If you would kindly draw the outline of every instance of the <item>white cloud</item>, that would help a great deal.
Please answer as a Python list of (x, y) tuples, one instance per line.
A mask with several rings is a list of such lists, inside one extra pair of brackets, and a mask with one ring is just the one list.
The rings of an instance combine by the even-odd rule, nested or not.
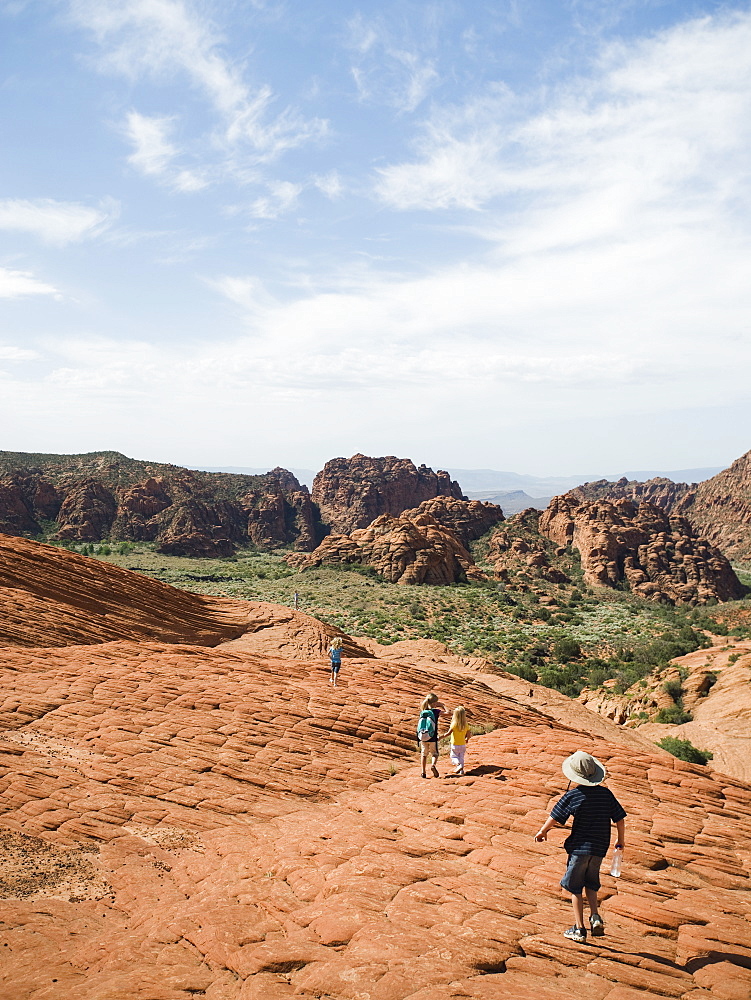
[(170, 137), (174, 124), (174, 117), (145, 116), (134, 110), (128, 113), (124, 127), (124, 134), (134, 147), (134, 151), (128, 158), (128, 162), (142, 174), (163, 179), (175, 189), (184, 192), (194, 192), (205, 188), (208, 183), (206, 177), (197, 172), (176, 166), (174, 162), (182, 152), (171, 142)]
[(126, 136), (135, 148), (135, 152), (128, 157), (128, 161), (141, 172), (148, 175), (160, 175), (164, 173), (178, 154), (178, 149), (167, 139), (173, 125), (173, 119), (168, 117), (149, 117), (132, 110), (126, 117), (125, 131)]
[(0, 299), (9, 299), (32, 295), (51, 295), (57, 298), (61, 295), (56, 288), (39, 280), (31, 272), (8, 269), (0, 266)]
[(344, 191), (344, 186), (338, 171), (333, 170), (324, 175), (316, 176), (313, 181), (314, 186), (330, 199), (335, 200), (341, 197)]
[[(288, 150), (324, 135), (327, 125), (321, 120), (305, 120), (290, 108), (273, 112), (274, 94), (267, 85), (252, 90), (244, 81), (241, 67), (234, 65), (223, 51), (221, 38), (210, 21), (182, 0), (123, 0), (116, 4), (103, 3), (98, 0), (71, 0), (70, 7), (74, 20), (93, 34), (103, 51), (99, 64), (100, 70), (136, 80), (146, 77), (160, 81), (183, 75), (206, 98), (217, 114), (221, 125), (213, 140), (225, 144), (225, 170), (233, 170), (232, 153), (233, 149), (258, 162), (269, 162)], [(157, 135), (146, 141), (156, 145), (155, 156), (160, 156)], [(166, 156), (174, 152), (165, 142), (161, 153)], [(152, 122), (168, 122), (168, 118), (151, 118)]]
[(274, 219), (295, 207), (303, 186), (289, 182), (276, 181), (268, 183), (268, 194), (257, 199), (250, 205), (249, 210), (251, 217), (261, 219)]
[(30, 233), (47, 244), (60, 246), (98, 236), (112, 223), (119, 213), (119, 205), (112, 199), (103, 200), (97, 208), (74, 203), (61, 202), (50, 199), (23, 200), (19, 199), (0, 200), (0, 230)]
[(0, 361), (23, 362), (37, 359), (39, 356), (38, 352), (10, 345), (0, 345)]
[[(683, 211), (713, 195), (725, 198), (748, 194), (744, 168), (751, 131), (751, 63), (746, 56), (751, 44), (751, 16), (747, 13), (690, 22), (630, 47), (622, 44), (605, 49), (594, 74), (571, 82), (547, 99), (545, 111), (529, 112), (528, 103), (504, 89), (493, 89), (463, 105), (437, 110), (425, 124), (417, 145), (417, 159), (381, 169), (376, 189), (379, 199), (398, 209), (476, 209), (512, 195), (520, 212), (533, 202), (539, 220), (570, 209), (557, 228), (561, 229), (575, 216), (592, 218), (603, 231), (611, 232), (638, 212), (660, 205), (673, 214), (676, 195), (681, 198)], [(524, 230), (534, 229), (536, 220), (525, 213), (521, 219)]]
[(364, 102), (384, 103), (403, 113), (413, 113), (426, 99), (439, 81), (435, 58), (428, 53), (436, 46), (429, 29), (430, 9), (426, 8), (421, 14), (421, 21), (414, 42), (410, 38), (410, 33), (403, 22), (398, 26), (389, 25), (386, 19), (378, 16), (367, 20), (359, 13), (348, 21), (348, 46), (354, 57), (350, 70), (360, 98)]

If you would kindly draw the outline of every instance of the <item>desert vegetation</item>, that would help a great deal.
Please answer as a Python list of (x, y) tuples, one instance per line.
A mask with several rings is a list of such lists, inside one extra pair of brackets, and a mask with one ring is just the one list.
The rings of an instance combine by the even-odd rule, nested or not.
[[(605, 686), (620, 695), (637, 682), (664, 669), (671, 659), (709, 644), (707, 633), (751, 636), (751, 601), (746, 600), (704, 609), (668, 606), (637, 598), (627, 591), (588, 587), (582, 582), (575, 551), (565, 553), (569, 582), (557, 584), (518, 580), (512, 584), (473, 581), (444, 586), (401, 586), (384, 581), (370, 568), (358, 566), (324, 566), (298, 572), (284, 561), (286, 550), (243, 549), (233, 557), (222, 559), (193, 558), (160, 554), (150, 543), (108, 543), (67, 546), (192, 592), (293, 605), (296, 593), (299, 609), (353, 635), (367, 636), (385, 644), (416, 638), (438, 639), (457, 653), (484, 657), (496, 668), (576, 697), (584, 688), (595, 689)], [(690, 718), (681, 706), (680, 691), (670, 692), (674, 702), (655, 721), (679, 723)]]

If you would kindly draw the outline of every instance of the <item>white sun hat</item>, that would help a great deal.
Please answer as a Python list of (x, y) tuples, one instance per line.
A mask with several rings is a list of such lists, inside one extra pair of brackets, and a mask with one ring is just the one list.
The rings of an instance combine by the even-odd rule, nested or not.
[(604, 765), (590, 754), (580, 750), (569, 756), (562, 764), (563, 775), (572, 782), (580, 785), (591, 786), (599, 785), (607, 776), (607, 771)]

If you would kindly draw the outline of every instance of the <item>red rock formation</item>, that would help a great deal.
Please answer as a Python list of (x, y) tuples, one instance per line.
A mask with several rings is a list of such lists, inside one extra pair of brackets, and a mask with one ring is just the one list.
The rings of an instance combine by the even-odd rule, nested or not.
[(475, 500), (459, 500), (453, 497), (440, 496), (433, 499), (424, 501), (417, 507), (417, 512), (429, 514), (442, 525), (453, 532), (466, 549), (472, 543), (504, 519), (502, 509), (493, 503)]
[(55, 539), (82, 541), (118, 540), (158, 542), (164, 552), (195, 556), (219, 556), (232, 554), (238, 545), (252, 543), (266, 547), (292, 543), (301, 550), (312, 550), (320, 539), (319, 515), (307, 491), (290, 472), (279, 468), (261, 477), (199, 472), (166, 465), (139, 463), (111, 452), (79, 456), (25, 456), (26, 461), (39, 460), (39, 466), (23, 465), (24, 457), (0, 452), (0, 469), (9, 470), (0, 484), (0, 530), (13, 535), (41, 533), (40, 519), (58, 521)]
[(117, 511), (117, 502), (111, 491), (101, 483), (93, 479), (88, 479), (68, 491), (58, 513), (59, 529), (56, 535), (58, 539), (90, 542), (99, 540), (108, 536)]
[(322, 520), (336, 534), (347, 534), (355, 529), (367, 527), (374, 519), (382, 514), (398, 515), (407, 510), (417, 507), (422, 501), (441, 496), (463, 499), (460, 487), (443, 471), (436, 472), (423, 465), (416, 467), (412, 461), (391, 456), (373, 458), (357, 453), (351, 459), (337, 458), (329, 461), (315, 477), (311, 499), (319, 506)]
[(243, 539), (242, 529), (237, 522), (237, 510), (234, 505), (226, 501), (209, 504), (190, 499), (171, 506), (161, 517), (157, 549), (165, 554), (174, 555), (221, 558), (231, 556)]
[(270, 484), (263, 490), (251, 491), (243, 497), (241, 503), (247, 514), (247, 535), (251, 542), (262, 548), (269, 548), (294, 542), (297, 549), (307, 551), (314, 549), (320, 537), (317, 525), (318, 513), (307, 490), (299, 489), (290, 491), (279, 486), (275, 488)]
[[(714, 753), (712, 767), (751, 783), (751, 641), (715, 637), (716, 645), (675, 658), (669, 665), (633, 685), (621, 696), (611, 689), (584, 690), (578, 699), (588, 708), (618, 723), (636, 727), (635, 731), (656, 742), (665, 736), (687, 739), (699, 748)], [(655, 717), (659, 709), (673, 707), (676, 701), (664, 687), (668, 681), (680, 689), (682, 706), (693, 718), (679, 725), (656, 724)], [(643, 714), (649, 717), (646, 721), (639, 717)]]
[(676, 483), (667, 478), (657, 477), (644, 482), (630, 481), (623, 477), (615, 482), (604, 480), (586, 483), (569, 492), (583, 500), (606, 500), (612, 502), (621, 499), (628, 499), (640, 503), (645, 501), (655, 506), (662, 507), (669, 512), (673, 511), (679, 502), (696, 488), (696, 484)]
[(603, 499), (612, 501), (624, 498), (648, 502), (664, 508), (670, 513), (687, 517), (699, 535), (706, 538), (732, 559), (751, 564), (751, 450), (738, 459), (727, 469), (702, 483), (689, 485), (658, 478), (642, 483), (622, 479), (615, 483), (600, 481), (579, 487), (571, 492), (583, 499)]
[[(52, 649), (0, 648), (0, 997), (16, 1000), (294, 1000), (363, 1000), (434, 1000), (438, 997), (484, 1000), (630, 1000), (649, 996), (693, 1000), (741, 998), (751, 985), (751, 904), (748, 897), (751, 787), (712, 769), (682, 763), (598, 718), (596, 737), (576, 725), (582, 707), (564, 723), (498, 692), (422, 652), (421, 670), (411, 660), (346, 657), (338, 689), (327, 688), (327, 663), (318, 646), (295, 659), (272, 655), (279, 631), (264, 653), (241, 648), (245, 637), (217, 648), (130, 641)], [(609, 783), (629, 813), (626, 861), (621, 880), (603, 874), (602, 907), (607, 935), (576, 948), (560, 936), (572, 917), (557, 883), (563, 870), (562, 830), (540, 845), (532, 837), (565, 785), (560, 763), (578, 745), (608, 763)], [(422, 781), (416, 766), (413, 730), (417, 703), (429, 687), (438, 690), (450, 706), (462, 701), (474, 722), (495, 729), (470, 741), (465, 779)], [(106, 606), (111, 578), (91, 576), (85, 600)], [(40, 546), (15, 540), (30, 575)], [(52, 550), (64, 571), (74, 556)], [(256, 605), (258, 641), (263, 638), (263, 609)], [(124, 605), (111, 605), (112, 618), (121, 621)], [(287, 608), (293, 638), (299, 619)], [(25, 642), (38, 634), (30, 617)]]
[(0, 481), (0, 532), (13, 535), (21, 534), (25, 532), (37, 534), (40, 530), (40, 526), (37, 522), (20, 486), (15, 481)]
[(676, 503), (675, 512), (688, 518), (702, 534), (727, 555), (739, 561), (751, 564), (751, 450), (728, 468), (711, 479), (699, 484)]
[(539, 526), (542, 533), (562, 546), (570, 544), (580, 551), (585, 581), (591, 584), (614, 587), (624, 579), (633, 592), (649, 599), (693, 604), (736, 599), (742, 596), (743, 589), (726, 558), (705, 539), (696, 537), (688, 521), (680, 517), (669, 517), (664, 510), (646, 503), (636, 504), (628, 500), (608, 501), (582, 501), (578, 496), (568, 494), (554, 498), (540, 517)]
[(287, 561), (301, 569), (322, 565), (357, 564), (372, 567), (389, 582), (405, 585), (422, 584), (446, 585), (470, 577), (483, 578), (483, 574), (477, 569), (471, 556), (453, 533), (429, 514), (419, 509), (405, 512), (398, 517), (383, 513), (366, 528), (353, 531), (350, 535), (329, 535), (309, 556), (297, 555), (288, 557)]
[(153, 579), (61, 549), (20, 538), (0, 535), (0, 645), (30, 645), (40, 647), (100, 643), (122, 638), (201, 643), (209, 646), (239, 636), (247, 629), (246, 602), (230, 602), (181, 591)]
[[(570, 582), (569, 576), (558, 567), (551, 564), (552, 547), (548, 539), (539, 534), (539, 511), (533, 508), (529, 508), (507, 520), (502, 528), (496, 529), (489, 538), (485, 559), (492, 565), (497, 578), (508, 582), (522, 575), (537, 577), (552, 583), (563, 583)], [(519, 537), (517, 531), (521, 533), (524, 537)]]

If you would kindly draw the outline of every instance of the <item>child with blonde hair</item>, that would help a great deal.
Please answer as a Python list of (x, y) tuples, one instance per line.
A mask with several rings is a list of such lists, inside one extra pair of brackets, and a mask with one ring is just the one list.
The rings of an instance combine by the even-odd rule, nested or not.
[(450, 759), (455, 768), (455, 775), (464, 776), (464, 767), (465, 755), (470, 734), (469, 726), (467, 722), (466, 711), (463, 706), (459, 706), (454, 709), (448, 733), (451, 738)]
[(329, 682), (333, 687), (337, 686), (338, 675), (341, 668), (342, 661), (343, 641), (343, 637), (337, 637), (332, 639), (329, 651), (331, 672)]
[(435, 693), (430, 693), (423, 700), (420, 706), (420, 715), (417, 728), (417, 741), (421, 757), (421, 770), (423, 779), (428, 777), (426, 773), (429, 756), (431, 759), (431, 772), (434, 777), (440, 777), (437, 767), (439, 753), (438, 736), (438, 722), (441, 716), (446, 710), (445, 706)]

